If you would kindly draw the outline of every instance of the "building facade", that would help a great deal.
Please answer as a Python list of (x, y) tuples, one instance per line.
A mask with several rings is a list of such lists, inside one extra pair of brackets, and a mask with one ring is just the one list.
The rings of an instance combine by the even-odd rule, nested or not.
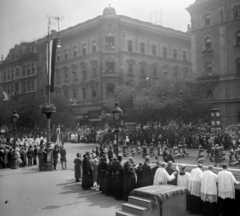
[(222, 122), (229, 124), (232, 123), (238, 123), (240, 120), (240, 0), (196, 0), (194, 4), (190, 5), (187, 9), (191, 16), (191, 29), (192, 51), (192, 66), (193, 72), (198, 76), (200, 80), (209, 81), (213, 82), (212, 88), (206, 90), (206, 97), (213, 105), (221, 110)]
[[(102, 114), (104, 100), (112, 93), (117, 86), (126, 85), (133, 82), (137, 83), (147, 78), (156, 81), (161, 73), (168, 74), (175, 73), (188, 74), (192, 73), (191, 62), (191, 39), (190, 34), (135, 19), (117, 14), (114, 8), (109, 7), (104, 9), (103, 14), (85, 22), (69, 28), (60, 32), (62, 48), (57, 50), (55, 72), (55, 90), (52, 96), (61, 97), (65, 97), (71, 104), (75, 116), (81, 124), (93, 124), (102, 120), (98, 117)], [(44, 94), (46, 86), (46, 47), (47, 38), (43, 38), (35, 42), (37, 48), (36, 65), (38, 77), (38, 84), (36, 88), (40, 97)], [(3, 79), (3, 87), (8, 86), (7, 79)], [(9, 73), (6, 66), (0, 71), (4, 72)], [(24, 71), (23, 64), (20, 69)], [(25, 67), (29, 68), (27, 62)]]
[(57, 52), (56, 72), (55, 70), (56, 78), (55, 79), (56, 83), (55, 94), (64, 96), (72, 101), (72, 105), (75, 116), (83, 122), (87, 122), (102, 121), (99, 117), (103, 109), (102, 105), (104, 101), (114, 90), (117, 86), (135, 82), (137, 83), (146, 78), (156, 80), (160, 73), (191, 73), (191, 43), (189, 34), (149, 23), (144, 22), (124, 16), (118, 15), (113, 7), (104, 8), (103, 15), (60, 32), (62, 44), (62, 48)]

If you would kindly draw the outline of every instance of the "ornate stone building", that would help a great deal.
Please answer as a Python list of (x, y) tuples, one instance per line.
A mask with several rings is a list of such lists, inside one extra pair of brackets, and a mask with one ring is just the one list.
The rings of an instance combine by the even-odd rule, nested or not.
[[(103, 109), (102, 105), (104, 101), (114, 90), (118, 86), (134, 82), (138, 83), (147, 77), (152, 80), (157, 80), (161, 73), (178, 73), (187, 74), (192, 72), (191, 65), (191, 43), (190, 34), (135, 19), (117, 14), (114, 8), (109, 7), (104, 9), (103, 14), (85, 22), (69, 28), (60, 32), (61, 41), (62, 45), (61, 49), (57, 50), (55, 75), (55, 91), (52, 96), (62, 96), (68, 99), (72, 105), (73, 112), (76, 117), (82, 124), (86, 124), (101, 121), (99, 117)], [(37, 89), (40, 96), (45, 92), (46, 66), (46, 37), (35, 42), (37, 49), (37, 56), (38, 82)], [(3, 73), (9, 69), (2, 69)], [(5, 81), (2, 86), (6, 86)]]
[(230, 124), (231, 123), (236, 123), (240, 121), (240, 0), (196, 0), (194, 4), (190, 5), (187, 9), (191, 16), (191, 27), (192, 49), (192, 64), (193, 72), (202, 80), (213, 82), (212, 88), (206, 90), (206, 97), (213, 105), (221, 110), (222, 122)]

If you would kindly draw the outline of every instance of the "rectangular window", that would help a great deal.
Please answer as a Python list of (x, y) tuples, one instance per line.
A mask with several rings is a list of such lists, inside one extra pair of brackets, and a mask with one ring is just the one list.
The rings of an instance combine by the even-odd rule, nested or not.
[(185, 51), (184, 50), (182, 54), (184, 55), (182, 55), (183, 61), (187, 61), (187, 52)]
[(133, 52), (133, 41), (129, 40), (128, 43), (128, 50), (129, 52)]
[(129, 66), (129, 74), (131, 74), (132, 76), (133, 72), (133, 64), (130, 63)]
[(29, 85), (31, 85), (29, 80), (28, 82), (27, 80), (27, 92), (30, 92), (31, 90), (31, 86)]
[(35, 91), (35, 80), (32, 80), (32, 91)]
[(73, 97), (74, 100), (76, 100), (77, 96), (76, 89), (72, 89)]
[(22, 82), (22, 93), (25, 93), (26, 91), (26, 83), (24, 82)]
[(85, 100), (86, 100), (87, 96), (86, 92), (86, 88), (82, 88), (82, 99)]
[(152, 75), (153, 77), (157, 77), (157, 67), (152, 67)]
[(60, 83), (60, 74), (61, 73), (57, 72), (57, 83)]
[(30, 75), (30, 65), (27, 65), (27, 75)]
[(92, 44), (92, 51), (93, 53), (96, 52), (96, 41), (93, 41)]
[(13, 81), (14, 77), (14, 72), (12, 68), (11, 73), (11, 78)]
[(82, 55), (86, 55), (86, 44), (83, 44), (82, 47)]
[(25, 76), (25, 66), (22, 66), (22, 76)]
[(83, 79), (86, 79), (87, 77), (86, 67), (85, 69), (84, 67), (83, 72)]
[(96, 86), (93, 86), (92, 89), (92, 98), (93, 100), (97, 99), (97, 90)]
[(68, 74), (66, 70), (65, 73), (65, 81), (68, 81)]
[(173, 59), (177, 59), (178, 58), (177, 51), (176, 49), (173, 49)]
[(6, 72), (4, 72), (4, 82), (6, 82)]
[(145, 54), (145, 44), (144, 43), (140, 43), (140, 52), (141, 54)]
[(156, 45), (152, 45), (152, 55), (155, 56), (156, 56)]
[(106, 68), (108, 69), (105, 71), (109, 73), (114, 72), (115, 68), (115, 66), (114, 62), (106, 62)]
[(32, 73), (34, 76), (35, 72), (35, 64), (33, 62), (32, 67)]
[(18, 94), (19, 92), (19, 83), (17, 83), (19, 82), (15, 83), (15, 94)]
[(10, 80), (10, 71), (8, 71), (8, 80)]
[(145, 74), (146, 68), (143, 64), (141, 67), (141, 76), (145, 77), (146, 75)]
[(94, 77), (97, 73), (96, 64), (93, 64), (92, 67), (92, 74)]
[(60, 61), (60, 52), (57, 52), (57, 61)]
[(65, 50), (65, 60), (69, 59), (68, 58), (68, 50)]
[(163, 57), (166, 58), (168, 57), (167, 51), (167, 47), (163, 47)]
[(64, 91), (64, 95), (67, 100), (68, 98), (68, 90), (66, 88)]
[(16, 67), (16, 78), (19, 78), (20, 73), (19, 75), (19, 69), (20, 68)]
[(73, 50), (73, 57), (76, 58), (77, 56), (77, 47), (74, 47)]

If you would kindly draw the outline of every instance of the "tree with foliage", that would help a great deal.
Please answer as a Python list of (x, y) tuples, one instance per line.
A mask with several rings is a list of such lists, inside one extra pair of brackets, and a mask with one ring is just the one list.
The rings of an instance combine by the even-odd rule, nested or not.
[(210, 108), (210, 104), (205, 101), (206, 95), (206, 91), (212, 83), (206, 82), (201, 82), (193, 79), (180, 76), (166, 76), (164, 75), (154, 80), (144, 80), (135, 86), (121, 86), (117, 88), (113, 95), (106, 101), (105, 106), (113, 108), (114, 102), (118, 101), (124, 112), (125, 117), (125, 121), (134, 121), (138, 123), (145, 124), (149, 121), (158, 121), (164, 124), (172, 120), (178, 121), (179, 123), (184, 122), (196, 121), (200, 118), (205, 118)]

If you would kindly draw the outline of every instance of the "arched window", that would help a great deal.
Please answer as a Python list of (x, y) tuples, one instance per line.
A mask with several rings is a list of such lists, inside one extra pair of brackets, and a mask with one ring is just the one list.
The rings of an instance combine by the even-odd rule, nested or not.
[(115, 63), (113, 58), (108, 58), (106, 62), (106, 71), (107, 73), (111, 73), (115, 71)]
[(205, 66), (206, 71), (206, 75), (207, 75), (211, 76), (213, 72), (213, 64), (211, 62), (207, 62), (209, 63), (206, 63), (206, 68)]
[(205, 17), (205, 26), (207, 26), (211, 25), (211, 15), (209, 14), (208, 13)]
[(212, 39), (209, 37), (205, 38), (205, 42), (204, 40), (205, 44), (205, 49), (207, 50), (211, 50), (212, 48)]
[(112, 94), (113, 94), (115, 89), (115, 85), (112, 83), (108, 83), (106, 87), (106, 89), (107, 97), (108, 97)]
[(114, 46), (114, 34), (112, 32), (108, 32), (105, 37), (106, 39), (106, 46), (109, 47), (113, 48)]

